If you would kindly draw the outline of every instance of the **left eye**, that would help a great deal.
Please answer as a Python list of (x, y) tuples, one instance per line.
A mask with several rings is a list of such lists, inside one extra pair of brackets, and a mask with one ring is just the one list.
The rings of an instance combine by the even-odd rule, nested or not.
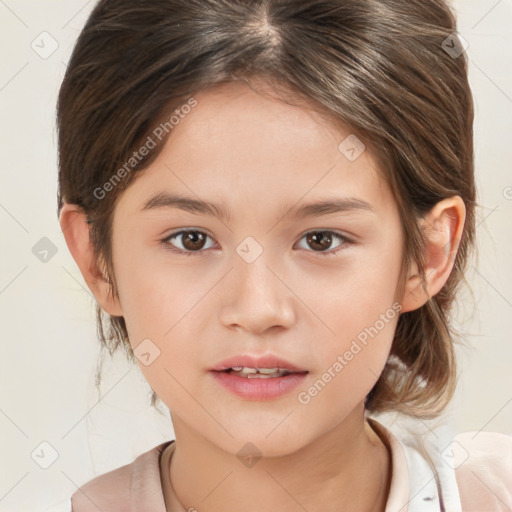
[[(205, 241), (211, 237), (202, 231), (189, 229), (191, 230), (181, 230), (170, 235), (161, 241), (162, 243), (173, 251), (187, 255), (191, 255), (194, 253), (200, 253), (205, 247)], [(302, 236), (300, 240), (306, 239), (306, 243), (311, 247), (319, 249), (310, 252), (326, 253), (328, 255), (336, 254), (340, 249), (326, 251), (336, 239), (340, 242), (334, 247), (337, 248), (349, 244), (350, 240), (346, 237), (336, 232), (325, 230), (319, 230), (317, 231), (311, 231)], [(173, 241), (174, 239), (181, 240), (181, 247), (177, 247)]]
[(337, 248), (346, 245), (350, 242), (348, 238), (336, 232), (325, 230), (321, 230), (317, 231), (311, 231), (305, 234), (301, 239), (306, 239), (306, 243), (311, 247), (316, 247), (321, 250), (315, 250), (313, 252), (325, 253), (327, 255), (333, 255), (342, 249), (332, 250), (322, 250), (328, 248), (332, 243), (334, 239), (338, 239), (340, 241), (336, 247)]

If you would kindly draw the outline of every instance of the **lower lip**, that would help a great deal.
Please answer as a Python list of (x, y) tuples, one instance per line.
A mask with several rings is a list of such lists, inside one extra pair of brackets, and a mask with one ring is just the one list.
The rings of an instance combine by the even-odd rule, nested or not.
[(210, 371), (214, 378), (224, 387), (239, 397), (251, 400), (265, 401), (274, 399), (286, 394), (295, 388), (305, 380), (307, 373), (293, 373), (282, 377), (262, 378), (251, 378), (241, 377), (222, 371)]

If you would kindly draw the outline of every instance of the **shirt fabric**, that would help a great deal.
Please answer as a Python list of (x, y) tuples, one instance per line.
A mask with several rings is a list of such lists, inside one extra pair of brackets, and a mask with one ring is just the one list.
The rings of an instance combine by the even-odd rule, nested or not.
[[(484, 431), (462, 433), (454, 437), (438, 432), (427, 438), (413, 435), (398, 437), (374, 418), (367, 418), (370, 425), (387, 447), (391, 455), (392, 469), (390, 487), (385, 512), (499, 512), (512, 511), (512, 436)], [(70, 498), (51, 508), (47, 512), (168, 512), (188, 512), (177, 499), (172, 488), (169, 474), (170, 462), (176, 444), (173, 440), (162, 443), (139, 456), (131, 463), (94, 478), (78, 489)]]

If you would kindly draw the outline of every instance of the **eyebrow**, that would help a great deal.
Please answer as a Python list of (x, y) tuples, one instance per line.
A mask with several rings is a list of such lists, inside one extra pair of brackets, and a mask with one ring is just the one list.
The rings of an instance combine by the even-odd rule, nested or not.
[[(367, 202), (358, 198), (348, 197), (334, 197), (297, 206), (293, 205), (283, 209), (283, 212), (280, 218), (286, 217), (296, 219), (301, 219), (310, 217), (326, 215), (334, 213), (341, 213), (357, 211), (367, 211), (375, 213), (373, 207)], [(219, 218), (229, 222), (231, 218), (229, 211), (222, 205), (211, 202), (164, 192), (159, 192), (144, 203), (141, 212), (165, 208), (176, 208), (193, 213), (206, 215)]]

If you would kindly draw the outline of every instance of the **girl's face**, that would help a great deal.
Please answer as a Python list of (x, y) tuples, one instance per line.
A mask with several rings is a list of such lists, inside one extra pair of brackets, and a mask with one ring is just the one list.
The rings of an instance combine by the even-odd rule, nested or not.
[[(379, 176), (371, 156), (349, 130), (334, 129), (312, 112), (258, 95), (246, 85), (230, 83), (196, 95), (197, 104), (182, 116), (158, 158), (121, 196), (113, 219), (113, 259), (122, 310), (135, 354), (148, 383), (169, 408), (175, 428), (180, 425), (234, 454), (249, 441), (267, 456), (293, 452), (340, 425), (345, 419), (362, 414), (364, 399), (380, 375), (389, 352), (401, 305), (395, 301), (402, 258), (402, 235), (398, 209), (387, 186)], [(222, 362), (237, 356), (271, 356), (284, 360), (303, 373), (265, 379), (236, 376), (213, 370), (226, 366)], [(331, 206), (308, 206), (328, 200)], [(170, 196), (183, 198), (182, 202), (164, 199)]]

